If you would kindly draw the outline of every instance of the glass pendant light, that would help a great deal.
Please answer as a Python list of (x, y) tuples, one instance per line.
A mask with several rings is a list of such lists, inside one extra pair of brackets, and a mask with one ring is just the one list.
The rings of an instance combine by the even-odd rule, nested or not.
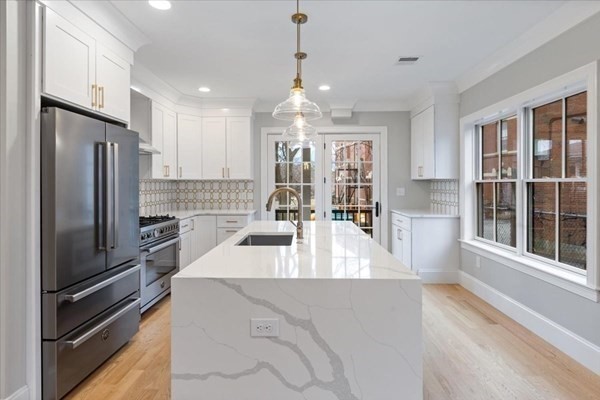
[(290, 95), (288, 99), (277, 106), (272, 114), (274, 118), (282, 120), (294, 121), (294, 123), (284, 131), (284, 138), (289, 135), (289, 140), (299, 140), (297, 139), (306, 140), (316, 137), (316, 129), (307, 123), (306, 121), (317, 119), (323, 117), (318, 105), (306, 98), (304, 89), (302, 86), (302, 71), (301, 66), (302, 60), (307, 59), (307, 54), (300, 51), (300, 26), (307, 22), (308, 16), (299, 12), (299, 0), (297, 0), (297, 12), (292, 15), (292, 21), (297, 27), (297, 50), (294, 56), (297, 63), (297, 71), (293, 86), (290, 91)]

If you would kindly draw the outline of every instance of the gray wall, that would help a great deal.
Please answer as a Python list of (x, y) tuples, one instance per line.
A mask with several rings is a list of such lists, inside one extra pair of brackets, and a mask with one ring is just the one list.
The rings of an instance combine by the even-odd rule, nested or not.
[(25, 83), (26, 74), (25, 49), (25, 39), (26, 3), (22, 2), (0, 2), (0, 72), (0, 316), (0, 398), (7, 398), (27, 384), (26, 355), (27, 312), (26, 259), (27, 252), (26, 241), (26, 210), (27, 204), (26, 186), (27, 154), (25, 102), (26, 98)]
[[(461, 117), (497, 102), (596, 60), (600, 58), (600, 13), (580, 24), (461, 94)], [(469, 251), (461, 250), (461, 269), (517, 301), (595, 344), (600, 346), (600, 304), (594, 302), (485, 258), (481, 258), (481, 268), (475, 268), (475, 255)]]
[[(314, 126), (350, 125), (355, 126), (386, 126), (388, 130), (388, 166), (381, 166), (388, 169), (388, 182), (382, 184), (387, 184), (388, 190), (387, 209), (406, 208), (419, 208), (428, 207), (430, 202), (430, 183), (410, 180), (410, 116), (408, 112), (355, 112), (352, 118), (342, 123), (334, 123), (327, 112), (323, 118), (312, 122)], [(279, 121), (272, 118), (271, 113), (256, 113), (254, 124), (254, 155), (260, 155), (262, 147), (261, 141), (261, 128), (286, 126), (285, 121)], [(262, 206), (260, 197), (261, 173), (260, 157), (256, 156), (254, 162), (255, 190), (254, 188), (255, 209), (260, 210)], [(396, 196), (396, 187), (406, 187), (406, 196), (401, 197)]]

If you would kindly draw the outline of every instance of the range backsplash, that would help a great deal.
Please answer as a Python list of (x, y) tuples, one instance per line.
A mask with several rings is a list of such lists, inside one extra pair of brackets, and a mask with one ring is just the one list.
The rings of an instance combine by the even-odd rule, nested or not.
[(250, 180), (228, 180), (206, 181), (178, 180), (180, 181), (149, 179), (141, 179), (140, 184), (140, 215), (149, 215), (166, 213), (172, 210), (201, 209), (252, 209), (254, 203), (253, 192), (254, 182)]
[(431, 211), (435, 213), (455, 215), (459, 215), (459, 180), (436, 180), (431, 182), (430, 190), (431, 196), (430, 200), (431, 202)]

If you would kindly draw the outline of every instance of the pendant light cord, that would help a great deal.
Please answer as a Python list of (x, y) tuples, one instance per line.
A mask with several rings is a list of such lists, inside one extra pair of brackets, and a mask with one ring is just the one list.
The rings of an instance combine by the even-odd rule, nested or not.
[[(297, 27), (297, 53), (295, 54), (299, 54), (300, 52), (301, 42), (300, 35), (301, 23), (299, 19), (296, 23)], [(301, 58), (297, 57), (297, 78), (301, 80)], [(299, 8), (299, 0), (297, 0), (297, 14), (299, 14), (300, 13)]]

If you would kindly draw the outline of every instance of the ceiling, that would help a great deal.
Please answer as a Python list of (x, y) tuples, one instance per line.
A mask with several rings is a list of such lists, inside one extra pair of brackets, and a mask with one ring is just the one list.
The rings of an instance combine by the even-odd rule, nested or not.
[[(410, 96), (430, 81), (453, 81), (544, 19), (565, 3), (561, 1), (381, 1), (303, 0), (300, 5), (301, 11), (308, 14), (309, 20), (302, 28), (302, 50), (309, 54), (303, 65), (304, 85), (310, 100), (326, 103), (354, 102), (378, 104), (406, 102)], [(146, 1), (118, 1), (111, 2), (119, 11), (150, 39), (151, 43), (140, 48), (135, 56), (136, 63), (140, 63), (182, 94), (207, 98), (256, 98), (258, 107), (271, 107), (286, 97), (295, 72), (295, 27), (289, 19), (295, 8), (295, 1), (283, 0), (261, 1), (174, 1), (171, 10), (160, 11), (150, 7)], [(406, 66), (396, 65), (397, 56), (421, 56), (417, 64)], [(318, 92), (317, 87), (326, 83), (332, 87), (329, 92)], [(199, 86), (209, 86), (212, 92), (205, 94), (198, 91)]]

